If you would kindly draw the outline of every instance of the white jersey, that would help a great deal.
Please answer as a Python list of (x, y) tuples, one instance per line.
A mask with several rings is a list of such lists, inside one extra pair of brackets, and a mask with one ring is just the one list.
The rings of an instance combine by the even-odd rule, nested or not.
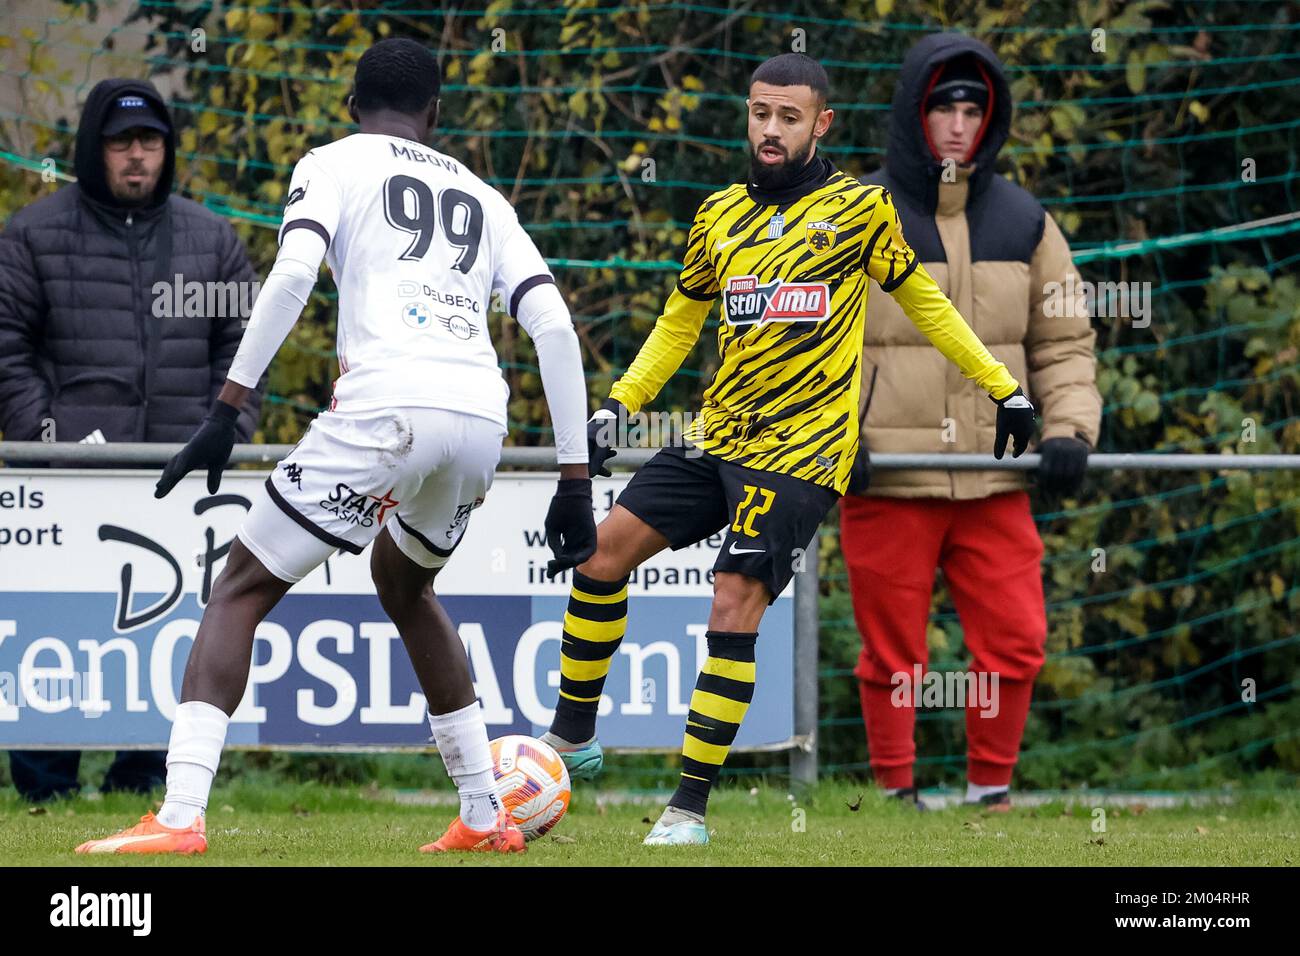
[(338, 288), (337, 349), (340, 371), (331, 408), (342, 412), (405, 406), (440, 407), (488, 418), (505, 428), (508, 391), (487, 326), (490, 296), (498, 289), (511, 316), (525, 291), (555, 280), (507, 200), (456, 160), (415, 141), (387, 135), (359, 133), (309, 152), (295, 167), (279, 239), (293, 229), (310, 229), (326, 240), (326, 259)]

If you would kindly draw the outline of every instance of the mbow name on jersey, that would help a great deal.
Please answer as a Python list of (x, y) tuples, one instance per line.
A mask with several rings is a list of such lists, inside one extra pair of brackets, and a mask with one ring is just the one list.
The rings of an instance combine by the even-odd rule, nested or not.
[(755, 275), (729, 277), (724, 294), (725, 316), (729, 323), (735, 325), (760, 324), (773, 321), (788, 322), (823, 321), (830, 316), (830, 293), (826, 283), (794, 283), (777, 280), (761, 285)]

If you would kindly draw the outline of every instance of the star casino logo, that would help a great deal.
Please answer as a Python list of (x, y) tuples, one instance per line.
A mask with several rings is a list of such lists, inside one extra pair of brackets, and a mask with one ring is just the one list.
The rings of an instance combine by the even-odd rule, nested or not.
[(729, 277), (723, 298), (726, 321), (732, 325), (751, 325), (772, 322), (817, 322), (826, 320), (830, 314), (830, 292), (826, 283), (796, 283), (777, 280), (761, 285), (755, 275)]
[(370, 495), (357, 492), (345, 483), (339, 482), (329, 497), (318, 502), (320, 507), (340, 520), (348, 524), (367, 528), (377, 525), (382, 525), (389, 510), (399, 505), (399, 501), (391, 498), (391, 488), (381, 495)]

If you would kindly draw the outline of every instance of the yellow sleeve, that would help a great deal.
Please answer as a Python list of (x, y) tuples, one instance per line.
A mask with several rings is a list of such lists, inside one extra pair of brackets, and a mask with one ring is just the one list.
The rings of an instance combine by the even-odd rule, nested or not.
[(1018, 385), (1005, 366), (994, 358), (918, 260), (904, 237), (896, 209), (888, 192), (883, 190), (882, 200), (875, 207), (878, 220), (873, 222), (870, 234), (872, 238), (863, 265), (882, 290), (891, 294), (910, 320), (943, 355), (959, 367), (963, 374), (997, 399), (1002, 399), (1014, 392)]
[(651, 402), (696, 344), (706, 318), (719, 291), (716, 275), (707, 254), (708, 221), (702, 210), (697, 215), (688, 238), (683, 268), (659, 318), (628, 370), (612, 387), (609, 396), (624, 405), (630, 413), (635, 413)]

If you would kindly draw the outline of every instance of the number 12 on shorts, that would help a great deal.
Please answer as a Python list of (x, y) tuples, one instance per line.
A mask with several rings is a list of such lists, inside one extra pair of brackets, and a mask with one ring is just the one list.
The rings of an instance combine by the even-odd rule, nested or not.
[[(731, 527), (733, 532), (741, 532), (749, 537), (758, 537), (760, 533), (753, 528), (754, 519), (768, 512), (773, 504), (776, 495), (774, 491), (756, 486), (744, 484), (745, 496), (742, 501), (738, 504), (735, 519)], [(754, 500), (760, 494), (763, 502), (759, 503)]]

